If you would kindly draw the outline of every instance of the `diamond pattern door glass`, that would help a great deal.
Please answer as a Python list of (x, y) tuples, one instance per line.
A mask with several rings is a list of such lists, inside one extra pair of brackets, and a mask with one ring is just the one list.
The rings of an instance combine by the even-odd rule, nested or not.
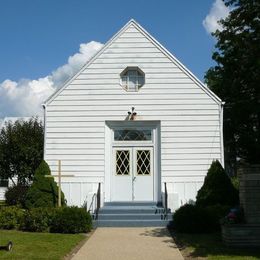
[(117, 150), (116, 153), (116, 174), (119, 175), (129, 175), (130, 173), (130, 151), (128, 150)]
[(150, 150), (137, 150), (137, 175), (149, 175), (151, 172), (151, 159)]

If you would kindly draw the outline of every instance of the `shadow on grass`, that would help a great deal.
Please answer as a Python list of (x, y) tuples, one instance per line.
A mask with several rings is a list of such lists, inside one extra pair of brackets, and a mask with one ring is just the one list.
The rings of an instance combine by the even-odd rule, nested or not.
[(210, 257), (210, 259), (260, 259), (260, 249), (252, 249), (232, 248), (226, 247), (222, 242), (220, 233), (208, 234), (185, 234), (175, 233), (171, 232), (172, 235), (177, 245), (182, 252), (186, 258)]

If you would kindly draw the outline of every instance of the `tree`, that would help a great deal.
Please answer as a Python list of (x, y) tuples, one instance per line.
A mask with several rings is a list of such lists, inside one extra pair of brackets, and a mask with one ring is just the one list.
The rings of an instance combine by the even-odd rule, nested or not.
[[(26, 195), (25, 201), (25, 205), (27, 208), (46, 207), (53, 207), (57, 206), (58, 202), (58, 187), (56, 183), (52, 177), (46, 177), (46, 175), (50, 175), (51, 173), (50, 169), (47, 163), (43, 160), (39, 166), (36, 171), (33, 179), (33, 183), (29, 188)], [(62, 193), (61, 199), (62, 205), (65, 205), (64, 198), (64, 194)]]
[(213, 35), (217, 38), (216, 49), (212, 57), (218, 64), (208, 70), (205, 77), (206, 82), (211, 89), (226, 103), (224, 107), (224, 135), (226, 164), (232, 167), (236, 172), (236, 162), (239, 157), (250, 163), (260, 163), (260, 4), (259, 0), (225, 0), (225, 4), (231, 8), (230, 15), (224, 20), (219, 21), (224, 29), (221, 31), (217, 30)]
[(32, 118), (28, 121), (17, 120), (15, 123), (9, 122), (1, 129), (0, 136), (0, 178), (5, 179), (11, 179), (15, 185), (13, 178), (17, 177), (18, 184), (25, 185), (32, 180), (34, 173), (36, 169), (39, 165), (43, 157), (43, 126), (41, 122), (36, 118)]

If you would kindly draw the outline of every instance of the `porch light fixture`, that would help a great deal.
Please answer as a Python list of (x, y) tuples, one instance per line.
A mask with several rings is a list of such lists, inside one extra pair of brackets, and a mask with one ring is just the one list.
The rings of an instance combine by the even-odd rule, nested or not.
[(134, 108), (133, 106), (129, 112), (128, 110), (129, 120), (134, 120), (134, 119), (137, 114), (134, 110), (135, 110), (135, 106)]

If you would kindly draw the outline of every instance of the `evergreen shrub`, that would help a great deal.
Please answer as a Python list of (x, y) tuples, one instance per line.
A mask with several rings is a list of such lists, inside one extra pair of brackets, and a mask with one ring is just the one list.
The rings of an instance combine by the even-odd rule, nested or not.
[(214, 161), (209, 169), (205, 178), (204, 183), (200, 190), (198, 191), (196, 199), (196, 205), (201, 206), (211, 206), (219, 204), (222, 205), (226, 205), (233, 206), (239, 204), (239, 198), (238, 191), (233, 185), (230, 178), (228, 176), (219, 161)]
[(26, 196), (29, 186), (22, 185), (18, 184), (19, 185), (16, 185), (9, 187), (5, 193), (5, 203), (10, 206), (14, 205), (18, 205), (22, 207), (25, 207), (25, 200)]
[[(58, 187), (56, 183), (52, 177), (46, 177), (46, 175), (51, 175), (51, 173), (50, 169), (48, 165), (45, 161), (42, 161), (35, 173), (34, 180), (33, 178), (33, 183), (28, 190), (27, 195), (26, 193), (25, 204), (26, 208), (31, 209), (29, 208), (45, 207), (49, 208), (54, 207), (56, 207), (58, 203)], [(62, 205), (65, 205), (64, 195), (62, 192)]]
[(18, 227), (20, 222), (23, 217), (24, 213), (24, 210), (20, 208), (13, 206), (5, 206), (0, 209), (0, 229), (14, 229)]
[(57, 208), (48, 208), (44, 207), (42, 208), (33, 208), (29, 210), (26, 211), (24, 215), (19, 224), (19, 229), (24, 231), (37, 232), (49, 232), (49, 229), (53, 219), (57, 210)]
[(54, 215), (50, 229), (51, 232), (56, 233), (83, 233), (88, 232), (91, 230), (92, 226), (92, 220), (91, 216), (84, 208), (80, 208), (75, 206), (71, 207), (65, 207), (57, 210), (55, 215)]

